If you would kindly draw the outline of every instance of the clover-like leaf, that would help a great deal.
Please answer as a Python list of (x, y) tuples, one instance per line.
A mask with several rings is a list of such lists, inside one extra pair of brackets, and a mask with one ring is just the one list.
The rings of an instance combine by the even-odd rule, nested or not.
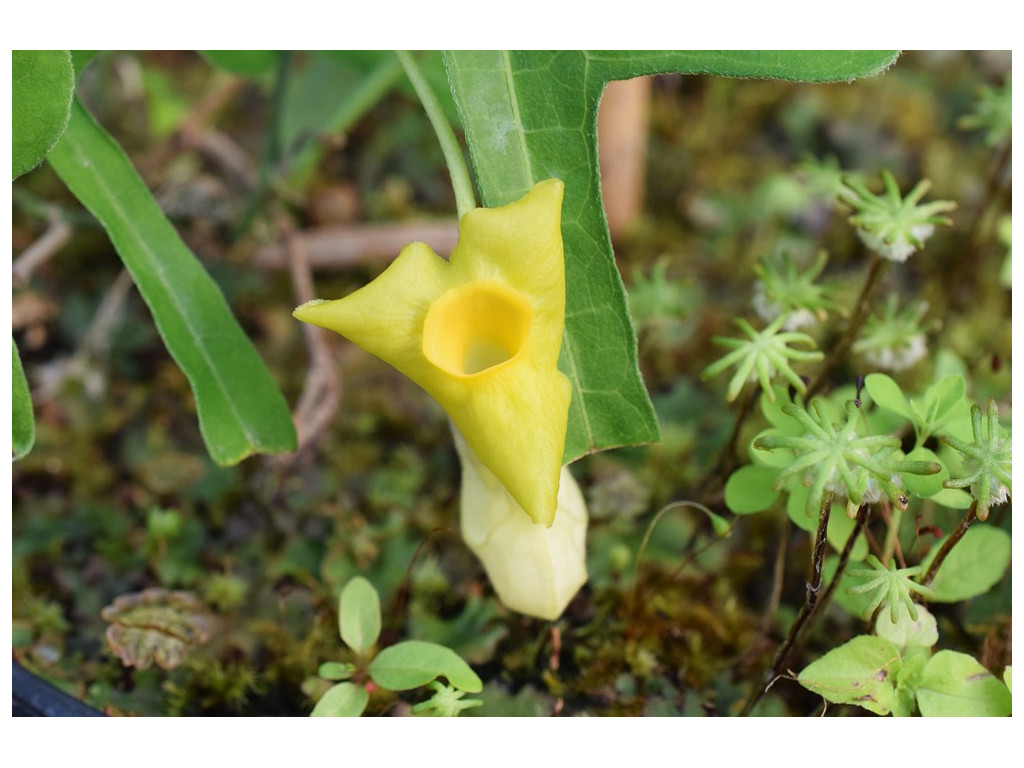
[(171, 669), (181, 665), (189, 651), (208, 641), (212, 627), (212, 620), (204, 604), (188, 592), (152, 588), (140, 592), (119, 596), (101, 612), (102, 619), (110, 623), (106, 635), (109, 646), (125, 665), (145, 669), (155, 663), (163, 669)]
[(736, 371), (727, 389), (727, 400), (731, 402), (737, 397), (747, 381), (759, 381), (763, 392), (772, 400), (775, 396), (772, 386), (772, 380), (777, 374), (783, 376), (799, 392), (806, 392), (806, 384), (791, 368), (790, 361), (822, 360), (823, 355), (819, 350), (792, 350), (788, 345), (794, 343), (801, 343), (814, 347), (814, 339), (806, 334), (793, 331), (781, 331), (788, 317), (784, 314), (779, 316), (762, 331), (758, 332), (744, 319), (736, 318), (735, 323), (747, 337), (747, 340), (731, 338), (715, 337), (714, 342), (733, 350), (703, 370), (702, 379), (712, 378), (732, 366), (736, 366)]
[(950, 201), (936, 201), (918, 205), (931, 186), (928, 180), (921, 180), (904, 198), (894, 177), (888, 170), (882, 170), (883, 194), (875, 194), (858, 179), (850, 176), (838, 194), (839, 198), (858, 212), (849, 218), (864, 244), (884, 258), (902, 263), (915, 251), (922, 248), (938, 224), (950, 225), (951, 219), (940, 214), (955, 209), (956, 205)]

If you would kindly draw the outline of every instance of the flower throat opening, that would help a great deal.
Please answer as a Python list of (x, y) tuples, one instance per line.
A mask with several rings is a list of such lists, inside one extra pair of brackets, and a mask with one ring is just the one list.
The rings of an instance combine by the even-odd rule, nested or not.
[(522, 295), (501, 283), (490, 281), (476, 281), (451, 289), (431, 304), (425, 320), (423, 335), (423, 353), (433, 365), (455, 376), (472, 376), (508, 362), (517, 356), (526, 344), (532, 325), (532, 308)]

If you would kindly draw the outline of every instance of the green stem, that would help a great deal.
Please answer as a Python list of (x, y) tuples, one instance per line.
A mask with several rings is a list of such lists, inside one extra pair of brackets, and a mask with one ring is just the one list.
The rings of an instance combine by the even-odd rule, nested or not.
[(287, 92), (292, 51), (279, 51), (274, 85), (268, 108), (268, 131), (266, 143), (260, 165), (257, 186), (250, 198), (249, 203), (235, 230), (235, 240), (239, 239), (247, 232), (261, 210), (269, 195), (273, 179), (283, 153), (283, 121), (285, 96)]
[(455, 195), (458, 215), (460, 219), (466, 213), (476, 207), (475, 195), (470, 177), (461, 148), (438, 100), (414, 58), (408, 51), (395, 51), (409, 78), (435, 131), (447, 164)]
[(816, 379), (807, 389), (803, 396), (805, 402), (809, 402), (812, 396), (822, 388), (831, 370), (844, 358), (856, 339), (869, 316), (873, 307), (871, 300), (886, 266), (890, 262), (874, 254), (871, 258), (870, 267), (860, 294), (854, 306), (853, 314), (841, 339), (833, 345)]

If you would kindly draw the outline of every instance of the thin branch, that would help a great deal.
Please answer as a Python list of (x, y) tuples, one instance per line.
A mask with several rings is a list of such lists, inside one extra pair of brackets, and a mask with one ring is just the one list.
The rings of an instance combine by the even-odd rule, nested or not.
[[(318, 442), (337, 410), (340, 397), (340, 382), (336, 365), (327, 340), (327, 332), (323, 329), (303, 322), (302, 327), (309, 355), (309, 372), (293, 416), (298, 436), (298, 450), (289, 461)], [(289, 255), (289, 265), (297, 303), (304, 303), (315, 298), (311, 269), (303, 243), (288, 223), (284, 222), (281, 228), (282, 245)]]
[(929, 586), (934, 579), (939, 569), (951, 550), (961, 539), (976, 518), (977, 506), (977, 501), (975, 500), (958, 526), (945, 540), (921, 582), (925, 586)]
[(829, 352), (817, 377), (808, 387), (803, 396), (806, 403), (824, 386), (828, 375), (846, 356), (871, 313), (873, 307), (872, 298), (889, 261), (873, 254), (865, 281), (860, 294), (854, 306), (854, 312), (841, 338), (831, 346)]
[(62, 216), (60, 210), (55, 206), (47, 206), (47, 214), (48, 226), (46, 231), (34, 242), (21, 253), (12, 265), (12, 280), (16, 283), (27, 283), (34, 271), (63, 247), (69, 239), (72, 233), (72, 229)]
[(786, 639), (776, 654), (771, 666), (746, 703), (740, 715), (745, 716), (750, 713), (763, 696), (768, 684), (778, 676), (805, 625), (815, 610), (821, 585), (824, 557), (827, 541), (827, 530), (832, 504), (832, 495), (828, 494), (822, 501), (813, 549), (804, 605), (790, 629)]

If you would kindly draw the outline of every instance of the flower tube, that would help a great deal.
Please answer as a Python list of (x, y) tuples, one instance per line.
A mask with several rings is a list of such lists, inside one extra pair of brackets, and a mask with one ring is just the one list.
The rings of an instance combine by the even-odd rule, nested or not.
[[(448, 414), (465, 445), (460, 447), (466, 488), (498, 490), (473, 492), (472, 510), (482, 510), (485, 494), (493, 508), (523, 512), (526, 524), (550, 530), (563, 499), (571, 497), (571, 476), (561, 467), (572, 387), (557, 365), (564, 324), (565, 283), (561, 225), (562, 181), (553, 179), (537, 184), (522, 200), (498, 208), (470, 210), (460, 221), (459, 241), (447, 261), (422, 243), (413, 243), (373, 282), (340, 300), (307, 302), (293, 312), (298, 319), (339, 332), (408, 376), (435, 398)], [(564, 505), (583, 510), (582, 501)], [(513, 591), (504, 587), (502, 599)]]

